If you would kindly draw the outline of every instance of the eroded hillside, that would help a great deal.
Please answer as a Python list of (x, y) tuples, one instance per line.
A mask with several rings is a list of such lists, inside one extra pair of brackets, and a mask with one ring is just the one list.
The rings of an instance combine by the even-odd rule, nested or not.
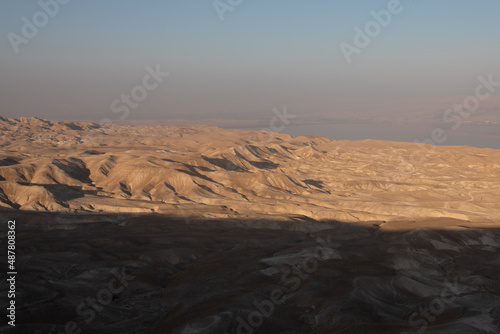
[(285, 134), (256, 131), (229, 130), (208, 126), (103, 126), (87, 123), (43, 120), (35, 118), (10, 119), (2, 117), (0, 121), (0, 206), (24, 210), (76, 212), (153, 212), (191, 217), (224, 217), (237, 218), (272, 217), (322, 220), (331, 219), (346, 221), (391, 220), (443, 217), (474, 221), (487, 221), (500, 219), (500, 151), (467, 147), (433, 147), (416, 144), (381, 141), (338, 141), (312, 136), (294, 138)]

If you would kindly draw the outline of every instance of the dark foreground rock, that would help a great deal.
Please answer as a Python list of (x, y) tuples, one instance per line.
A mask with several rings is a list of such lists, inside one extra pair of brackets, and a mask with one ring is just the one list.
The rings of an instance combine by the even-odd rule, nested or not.
[[(386, 229), (383, 222), (366, 224), (253, 221), (186, 221), (160, 216), (84, 216), (53, 214), (1, 212), (2, 244), (6, 245), (5, 224), (8, 219), (16, 219), (17, 238), (16, 327), (2, 326), (0, 333), (135, 333), (215, 334), (224, 333), (500, 333), (500, 230), (459, 222), (437, 224), (431, 229), (422, 224), (406, 229)], [(2, 279), (0, 298), (3, 311), (7, 302), (7, 283)], [(6, 256), (1, 256), (2, 269), (7, 267)]]

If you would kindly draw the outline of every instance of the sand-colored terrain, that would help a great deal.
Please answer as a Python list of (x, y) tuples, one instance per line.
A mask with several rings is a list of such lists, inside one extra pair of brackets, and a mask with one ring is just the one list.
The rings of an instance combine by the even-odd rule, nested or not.
[(226, 130), (209, 126), (125, 126), (42, 120), (35, 118), (10, 119), (2, 117), (0, 121), (0, 206), (24, 210), (88, 213), (153, 213), (210, 218), (263, 218), (284, 219), (360, 221), (388, 221), (437, 217), (477, 222), (497, 222), (500, 217), (500, 151), (467, 147), (435, 147), (419, 144), (382, 141), (335, 141), (320, 137), (308, 136), (293, 138), (288, 135), (261, 131)]
[[(430, 333), (439, 334), (500, 333), (500, 151), (467, 147), (434, 147), (386, 141), (336, 141), (314, 136), (293, 138), (284, 134), (256, 131), (229, 130), (208, 126), (118, 126), (24, 118), (16, 119), (0, 118), (0, 243), (7, 243), (6, 221), (16, 220), (16, 283), (17, 327), (0, 325), (0, 333), (54, 333), (235, 334)], [(0, 283), (0, 302), (5, 305), (8, 286), (5, 280)], [(8, 268), (7, 256), (1, 256), (1, 268)]]

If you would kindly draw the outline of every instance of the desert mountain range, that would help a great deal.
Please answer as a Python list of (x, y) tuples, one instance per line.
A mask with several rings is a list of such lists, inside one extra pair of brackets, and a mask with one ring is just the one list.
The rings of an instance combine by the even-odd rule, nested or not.
[(37, 118), (0, 118), (0, 207), (36, 211), (91, 213), (160, 213), (187, 217), (220, 218), (243, 218), (273, 217), (277, 219), (360, 221), (393, 221), (439, 217), (481, 222), (492, 222), (500, 218), (500, 150), (467, 147), (432, 146), (420, 144), (370, 140), (356, 141), (337, 141), (315, 136), (292, 137), (286, 134), (262, 131), (228, 130), (212, 126), (132, 126), (45, 120)]
[[(292, 137), (285, 134), (261, 131), (227, 130), (211, 126), (130, 126), (1, 117), (0, 122), (0, 216), (3, 221), (16, 220), (17, 326), (0, 326), (1, 333), (67, 333), (68, 324), (87, 333), (207, 334), (212, 333), (399, 333), (499, 333), (500, 323), (500, 271), (498, 255), (500, 251), (500, 150), (465, 147), (435, 146), (384, 141), (337, 141), (315, 136)], [(127, 279), (110, 300), (94, 307), (87, 304), (102, 297), (119, 271)], [(283, 302), (272, 299), (276, 291), (285, 298)], [(7, 244), (7, 233), (1, 232), (0, 241)], [(261, 322), (255, 323), (256, 311), (262, 312)], [(0, 288), (7, 297), (6, 279)], [(8, 264), (6, 255), (0, 261), (5, 269)]]

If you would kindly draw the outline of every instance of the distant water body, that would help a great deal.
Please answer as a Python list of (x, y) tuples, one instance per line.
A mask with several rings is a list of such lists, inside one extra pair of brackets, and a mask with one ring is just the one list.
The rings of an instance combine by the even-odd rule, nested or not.
[(435, 128), (442, 128), (447, 136), (447, 140), (440, 145), (450, 145), (454, 146), (458, 145), (471, 146), (481, 148), (487, 148), (500, 149), (500, 125), (484, 125), (464, 124), (454, 131), (449, 124), (442, 124), (376, 123), (345, 122), (345, 123), (308, 124), (304, 125), (287, 125), (282, 132), (289, 134), (295, 137), (303, 135), (316, 135), (337, 140), (358, 140), (371, 139), (410, 142), (420, 141), (421, 142), (427, 139), (432, 139), (432, 133)]

